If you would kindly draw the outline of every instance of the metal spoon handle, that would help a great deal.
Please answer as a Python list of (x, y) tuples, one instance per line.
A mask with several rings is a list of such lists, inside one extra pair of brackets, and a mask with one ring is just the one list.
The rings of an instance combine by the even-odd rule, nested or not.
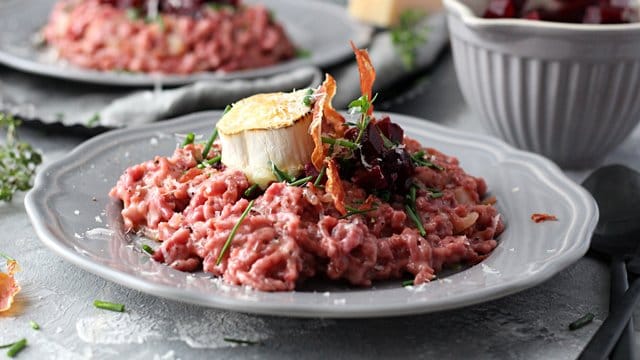
[[(609, 308), (611, 312), (613, 310), (628, 288), (629, 285), (626, 265), (622, 257), (615, 256), (611, 258), (610, 267), (611, 286), (610, 295), (610, 303)], [(610, 359), (613, 360), (620, 360), (637, 359), (635, 349), (636, 349), (633, 337), (634, 332), (633, 319), (631, 318), (628, 323), (613, 350)]]
[(640, 296), (640, 282), (636, 280), (631, 285), (629, 289), (616, 305), (610, 313), (608, 317), (592, 338), (578, 358), (584, 360), (596, 360), (605, 359), (611, 352), (617, 341), (632, 315), (636, 303)]

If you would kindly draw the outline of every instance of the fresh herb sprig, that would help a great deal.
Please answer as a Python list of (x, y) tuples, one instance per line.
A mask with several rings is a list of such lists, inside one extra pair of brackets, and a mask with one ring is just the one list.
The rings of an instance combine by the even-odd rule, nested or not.
[(359, 121), (354, 125), (359, 129), (355, 142), (357, 144), (359, 144), (364, 132), (368, 125), (371, 120), (370, 116), (368, 114), (369, 110), (372, 106), (378, 95), (376, 93), (370, 101), (367, 96), (368, 95), (364, 94), (357, 99), (350, 102), (348, 106), (348, 110), (350, 114), (355, 114), (359, 113), (360, 117)]
[(19, 141), (17, 130), (21, 123), (11, 115), (4, 113), (0, 113), (0, 128), (6, 129), (6, 141), (4, 145), (0, 145), (0, 200), (8, 202), (12, 200), (14, 194), (18, 191), (24, 191), (29, 190), (32, 186), (32, 179), (35, 174), (36, 168), (42, 161), (42, 155), (28, 143)]
[(378, 209), (377, 207), (373, 207), (365, 209), (360, 209), (354, 208), (347, 206), (345, 206), (346, 211), (347, 210), (346, 214), (340, 217), (340, 219), (348, 218), (349, 217), (355, 215), (361, 214), (365, 214)]
[(311, 106), (313, 102), (313, 89), (308, 89), (303, 99), (303, 104), (307, 106)]
[(418, 48), (424, 44), (427, 40), (428, 28), (422, 21), (426, 16), (425, 12), (413, 9), (408, 9), (401, 13), (398, 25), (391, 30), (391, 39), (394, 46), (399, 53), (401, 59), (406, 69), (412, 70), (415, 66)]

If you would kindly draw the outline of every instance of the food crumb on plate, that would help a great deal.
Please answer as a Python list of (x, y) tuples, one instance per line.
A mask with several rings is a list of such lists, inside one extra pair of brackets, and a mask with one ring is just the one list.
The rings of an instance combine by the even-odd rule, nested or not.
[(531, 215), (531, 220), (535, 222), (535, 223), (539, 223), (549, 221), (558, 221), (558, 218), (554, 215), (549, 214), (545, 213), (535, 213)]

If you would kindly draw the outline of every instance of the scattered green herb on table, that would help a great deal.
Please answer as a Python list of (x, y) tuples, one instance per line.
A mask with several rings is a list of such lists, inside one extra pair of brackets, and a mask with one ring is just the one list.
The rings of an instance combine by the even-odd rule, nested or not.
[(94, 305), (96, 308), (108, 310), (118, 312), (124, 312), (125, 308), (124, 304), (120, 304), (109, 302), (98, 300), (94, 300)]
[(40, 330), (40, 327), (38, 323), (32, 320), (29, 322), (32, 329), (36, 330)]
[(4, 145), (0, 145), (0, 200), (10, 202), (17, 191), (24, 191), (29, 190), (32, 186), (32, 179), (35, 174), (36, 168), (42, 161), (42, 155), (28, 143), (19, 141), (17, 132), (17, 128), (20, 126), (21, 122), (10, 115), (4, 113), (0, 113), (0, 128), (4, 128), (6, 132), (6, 140)]
[(257, 345), (261, 343), (257, 341), (244, 340), (226, 337), (224, 337), (223, 340), (227, 342), (243, 345)]
[(595, 317), (596, 316), (592, 313), (588, 313), (583, 316), (570, 324), (569, 325), (569, 330), (573, 331), (581, 328), (587, 325), (592, 322)]
[(12, 344), (10, 348), (9, 348), (7, 352), (7, 356), (11, 358), (15, 357), (16, 355), (26, 347), (27, 343), (26, 337)]
[(95, 113), (92, 117), (88, 119), (86, 124), (88, 128), (89, 127), (93, 127), (99, 124), (100, 120), (100, 115), (99, 113)]
[(418, 48), (424, 44), (427, 40), (428, 28), (422, 20), (426, 17), (426, 13), (417, 10), (407, 9), (400, 16), (398, 25), (391, 29), (391, 36), (392, 42), (398, 52), (405, 67), (409, 70), (413, 69), (415, 66)]

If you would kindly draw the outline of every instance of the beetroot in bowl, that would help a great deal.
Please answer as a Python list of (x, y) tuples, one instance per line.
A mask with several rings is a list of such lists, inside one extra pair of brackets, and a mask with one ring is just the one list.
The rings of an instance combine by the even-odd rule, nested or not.
[(640, 21), (640, 4), (635, 0), (519, 0), (490, 0), (483, 14), (484, 18), (494, 19), (499, 18), (520, 18), (524, 19), (574, 23), (601, 24), (616, 24), (636, 22)]
[(515, 146), (545, 155), (563, 167), (574, 168), (589, 167), (595, 165), (628, 136), (640, 119), (640, 23), (622, 24), (575, 24), (514, 18), (502, 19), (487, 19), (482, 17), (488, 8), (490, 0), (445, 0), (457, 77), (466, 101), (487, 129)]

